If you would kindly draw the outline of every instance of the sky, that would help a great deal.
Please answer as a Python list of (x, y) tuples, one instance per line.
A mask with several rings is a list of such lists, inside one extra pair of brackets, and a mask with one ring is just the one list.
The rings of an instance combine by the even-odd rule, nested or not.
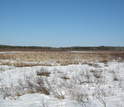
[(0, 44), (28, 46), (51, 46), (55, 47), (74, 46), (124, 46), (124, 0), (0, 0)]

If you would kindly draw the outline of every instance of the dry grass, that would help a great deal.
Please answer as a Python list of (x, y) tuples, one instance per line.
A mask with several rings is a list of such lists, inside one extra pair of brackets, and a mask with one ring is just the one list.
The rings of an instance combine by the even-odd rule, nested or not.
[(37, 75), (40, 76), (44, 76), (48, 77), (50, 74), (50, 72), (37, 72)]
[[(91, 51), (85, 51), (77, 52), (61, 51), (62, 52), (56, 51), (57, 52), (49, 51), (41, 51), (39, 52), (29, 51), (27, 52), (23, 52), (11, 53), (3, 54), (5, 53), (0, 54), (0, 60), (12, 60), (16, 61), (12, 63), (10, 62), (4, 62), (4, 61), (2, 62), (0, 61), (1, 64), (6, 65), (12, 65), (20, 67), (23, 66), (30, 66), (43, 65), (48, 66), (52, 65), (50, 63), (52, 62), (57, 63), (63, 65), (74, 64), (90, 62), (92, 61), (93, 62), (97, 61), (106, 63), (107, 62), (113, 60), (118, 60), (116, 59), (123, 60), (124, 60), (124, 51), (93, 51), (95, 52)], [(36, 63), (23, 63), (25, 62), (38, 62)], [(41, 63), (42, 62), (44, 63)]]

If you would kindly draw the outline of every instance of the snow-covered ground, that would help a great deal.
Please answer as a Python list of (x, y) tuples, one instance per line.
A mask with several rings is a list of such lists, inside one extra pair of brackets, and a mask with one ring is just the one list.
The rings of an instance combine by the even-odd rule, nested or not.
[(124, 62), (109, 62), (105, 64), (103, 63), (94, 63), (73, 65), (63, 66), (43, 66), (23, 67), (19, 67), (0, 65), (0, 107), (124, 107)]
[(7, 51), (3, 52), (4, 51), (0, 52), (0, 54), (11, 54), (22, 53), (21, 51)]

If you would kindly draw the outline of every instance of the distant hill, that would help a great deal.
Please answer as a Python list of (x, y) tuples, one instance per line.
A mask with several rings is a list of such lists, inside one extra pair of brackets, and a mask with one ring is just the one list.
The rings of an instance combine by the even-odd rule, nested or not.
[(33, 46), (16, 46), (4, 45), (0, 45), (0, 51), (124, 51), (124, 47), (120, 47), (106, 46), (91, 47), (83, 47), (79, 46), (67, 47), (57, 47), (59, 48), (53, 47), (47, 47)]

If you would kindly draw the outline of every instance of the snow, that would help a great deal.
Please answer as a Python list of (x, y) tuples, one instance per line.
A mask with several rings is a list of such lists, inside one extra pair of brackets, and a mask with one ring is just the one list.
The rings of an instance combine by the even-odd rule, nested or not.
[(21, 51), (7, 51), (3, 52), (4, 51), (0, 52), (0, 54), (11, 54), (22, 53)]
[(105, 64), (104, 63), (82, 64), (75, 65), (59, 66), (43, 66), (23, 67), (19, 67), (0, 65), (0, 107), (124, 107), (124, 62), (109, 62)]

